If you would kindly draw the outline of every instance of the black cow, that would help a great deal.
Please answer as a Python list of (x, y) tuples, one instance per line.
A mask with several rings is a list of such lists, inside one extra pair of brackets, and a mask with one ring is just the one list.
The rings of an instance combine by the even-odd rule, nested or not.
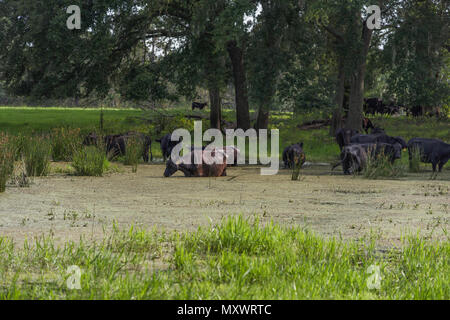
[(158, 140), (155, 140), (161, 144), (161, 148), (164, 160), (165, 163), (167, 159), (171, 157), (170, 156), (174, 147), (179, 144), (182, 140), (181, 138), (177, 141), (172, 141), (172, 134), (166, 134), (162, 139)]
[(407, 149), (407, 144), (405, 140), (403, 138), (399, 137), (391, 137), (387, 135), (384, 133), (376, 133), (378, 134), (374, 134), (366, 135), (358, 134), (352, 137), (350, 140), (352, 144), (357, 144), (378, 143), (384, 143), (393, 145), (397, 143), (399, 143), (403, 149)]
[[(129, 133), (114, 135), (108, 135), (104, 137), (103, 142), (106, 149), (106, 153), (110, 158), (114, 158), (120, 156), (124, 156), (126, 153), (126, 146), (128, 139), (133, 138), (142, 143), (143, 150), (142, 151), (142, 156), (143, 160), (147, 163), (151, 160), (153, 160), (153, 157), (151, 149), (151, 138), (144, 134), (136, 132), (127, 132)], [(87, 136), (86, 136), (83, 142), (84, 145), (89, 146), (93, 145), (98, 146), (99, 137), (95, 133), (91, 133)]]
[(369, 133), (369, 129), (375, 129), (375, 128), (372, 122), (369, 118), (363, 118), (363, 126), (362, 126), (364, 130), (366, 133), (367, 134)]
[(192, 105), (192, 110), (198, 109), (202, 110), (209, 104), (207, 103), (203, 103), (193, 102)]
[(292, 168), (294, 168), (299, 165), (301, 166), (305, 163), (306, 159), (305, 154), (303, 150), (303, 142), (300, 143), (296, 144), (295, 144), (288, 147), (283, 151), (283, 160), (285, 169)]
[(372, 135), (377, 134), (385, 134), (385, 130), (381, 128), (377, 127), (376, 127), (372, 129), (371, 132)]
[(374, 114), (373, 115), (377, 113), (381, 114), (384, 113), (384, 107), (383, 102), (381, 99), (377, 98), (371, 98), (363, 100), (365, 101), (365, 103), (364, 108), (366, 113), (370, 114)]
[(415, 150), (419, 150), (421, 157), (421, 161), (425, 163), (431, 163), (433, 167), (433, 172), (437, 171), (442, 172), (443, 166), (449, 161), (450, 157), (450, 145), (440, 140), (436, 139), (414, 138), (409, 141), (408, 144), (409, 158), (411, 162), (412, 158), (412, 155)]
[(132, 131), (134, 132), (128, 132), (122, 135), (121, 136), (125, 139), (125, 143), (130, 139), (135, 139), (142, 144), (143, 149), (142, 151), (142, 155), (144, 162), (149, 163), (149, 161), (153, 161), (153, 157), (151, 148), (151, 144), (152, 142), (150, 137), (144, 134), (137, 132)]
[(369, 158), (375, 158), (381, 155), (388, 157), (392, 164), (396, 160), (401, 158), (402, 146), (398, 143), (393, 145), (384, 143), (366, 143), (364, 144), (353, 144), (345, 146), (342, 151), (341, 156), (341, 161), (333, 167), (333, 170), (341, 164), (343, 168), (344, 174), (349, 175), (357, 173), (362, 171), (365, 167)]
[(351, 143), (351, 138), (356, 135), (360, 132), (352, 129), (339, 129), (336, 133), (336, 141), (339, 146), (341, 151), (342, 151), (343, 147)]

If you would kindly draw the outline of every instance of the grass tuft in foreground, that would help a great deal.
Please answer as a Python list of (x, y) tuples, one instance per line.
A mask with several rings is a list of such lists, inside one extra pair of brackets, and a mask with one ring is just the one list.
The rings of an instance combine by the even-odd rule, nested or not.
[(75, 151), (73, 158), (72, 166), (75, 170), (75, 174), (81, 176), (94, 176), (98, 177), (102, 176), (110, 168), (110, 164), (105, 153), (102, 148), (91, 146), (89, 147), (85, 147)]
[[(430, 243), (418, 238), (406, 238), (404, 248), (383, 254), (377, 251), (374, 244), (361, 241), (345, 243), (337, 240), (326, 240), (298, 228), (284, 228), (271, 223), (263, 225), (256, 220), (248, 220), (241, 217), (233, 217), (224, 220), (218, 225), (190, 233), (170, 235), (133, 229), (121, 232), (116, 228), (101, 242), (67, 242), (63, 248), (56, 247), (51, 238), (41, 238), (32, 245), (27, 243), (20, 249), (8, 240), (0, 237), (0, 299), (7, 299), (450, 299), (450, 243)], [(378, 266), (380, 271), (379, 289), (369, 289), (372, 273)], [(67, 273), (73, 265), (80, 269), (82, 275), (76, 280), (76, 273)], [(80, 290), (70, 290), (66, 282), (75, 283), (79, 282)]]

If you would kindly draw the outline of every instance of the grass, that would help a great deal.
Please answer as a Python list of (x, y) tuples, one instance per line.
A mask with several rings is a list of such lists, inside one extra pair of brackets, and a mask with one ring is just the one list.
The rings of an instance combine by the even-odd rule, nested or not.
[[(123, 232), (115, 227), (102, 241), (90, 242), (83, 240), (76, 242), (68, 242), (62, 247), (57, 247), (51, 237), (42, 237), (19, 248), (6, 238), (0, 238), (0, 299), (231, 299), (439, 299), (446, 300), (450, 298), (450, 242), (433, 243), (414, 237), (404, 239), (405, 247), (381, 254), (370, 240), (353, 241), (347, 243), (334, 239), (323, 239), (305, 230), (297, 228), (284, 228), (271, 223), (263, 225), (256, 220), (248, 220), (241, 217), (230, 217), (219, 224), (193, 232), (181, 234), (167, 234), (155, 231), (145, 231), (132, 228)], [(381, 279), (379, 289), (369, 287), (373, 266), (379, 267)], [(79, 282), (80, 290), (70, 290), (67, 285), (68, 279), (71, 284)], [(75, 273), (68, 273), (69, 269), (82, 271), (78, 280)]]
[(412, 173), (419, 173), (420, 171), (421, 158), (421, 153), (420, 149), (416, 148), (413, 148), (411, 151), (410, 159), (409, 164), (409, 171)]
[(135, 173), (137, 172), (138, 165), (142, 156), (143, 152), (143, 145), (139, 138), (131, 137), (129, 137), (126, 142), (126, 153), (123, 161), (124, 165), (131, 166), (132, 168), (132, 172)]
[(104, 172), (108, 170), (110, 165), (107, 159), (107, 157), (103, 149), (103, 148), (93, 146), (89, 147), (85, 147), (75, 151), (73, 158), (72, 166), (75, 170), (75, 174), (79, 176), (94, 176), (98, 177), (103, 176)]
[(80, 148), (82, 144), (81, 138), (80, 129), (63, 128), (53, 128), (50, 139), (52, 144), (52, 159), (55, 161), (72, 161), (75, 152)]
[(33, 137), (26, 137), (23, 142), (22, 148), (22, 156), (25, 166), (27, 176), (31, 177), (35, 177), (46, 176), (48, 173), (50, 168), (51, 152), (52, 152), (50, 140), (48, 137), (42, 136), (35, 136)]
[(369, 156), (367, 160), (366, 166), (362, 169), (362, 176), (367, 179), (390, 178), (397, 178), (404, 177), (406, 174), (407, 168), (399, 161), (392, 163), (389, 158), (389, 157), (383, 154), (381, 154), (377, 156)]
[(14, 169), (15, 151), (10, 137), (6, 135), (0, 133), (0, 193), (5, 192), (6, 184), (9, 179), (13, 173)]

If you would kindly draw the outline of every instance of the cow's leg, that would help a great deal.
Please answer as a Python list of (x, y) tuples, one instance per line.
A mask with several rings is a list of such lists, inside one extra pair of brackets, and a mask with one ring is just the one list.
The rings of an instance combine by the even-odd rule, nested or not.
[(432, 162), (433, 172), (435, 172), (437, 171), (437, 162), (434, 161)]
[(222, 175), (220, 176), (225, 177), (227, 176), (226, 167), (223, 171)]

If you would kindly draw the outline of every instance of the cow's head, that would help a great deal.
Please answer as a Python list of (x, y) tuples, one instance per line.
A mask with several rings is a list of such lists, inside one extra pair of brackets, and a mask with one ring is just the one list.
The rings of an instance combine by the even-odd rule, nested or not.
[(405, 150), (407, 149), (407, 144), (405, 140), (403, 138), (399, 137), (394, 137), (394, 139), (397, 143), (401, 145), (402, 149)]
[(170, 177), (174, 174), (179, 170), (179, 166), (172, 160), (170, 158), (167, 162), (166, 167), (166, 169), (164, 173), (164, 177)]
[(399, 143), (397, 143), (393, 145), (394, 149), (394, 160), (399, 159), (403, 158), (402, 157), (402, 152), (403, 148), (401, 144)]

